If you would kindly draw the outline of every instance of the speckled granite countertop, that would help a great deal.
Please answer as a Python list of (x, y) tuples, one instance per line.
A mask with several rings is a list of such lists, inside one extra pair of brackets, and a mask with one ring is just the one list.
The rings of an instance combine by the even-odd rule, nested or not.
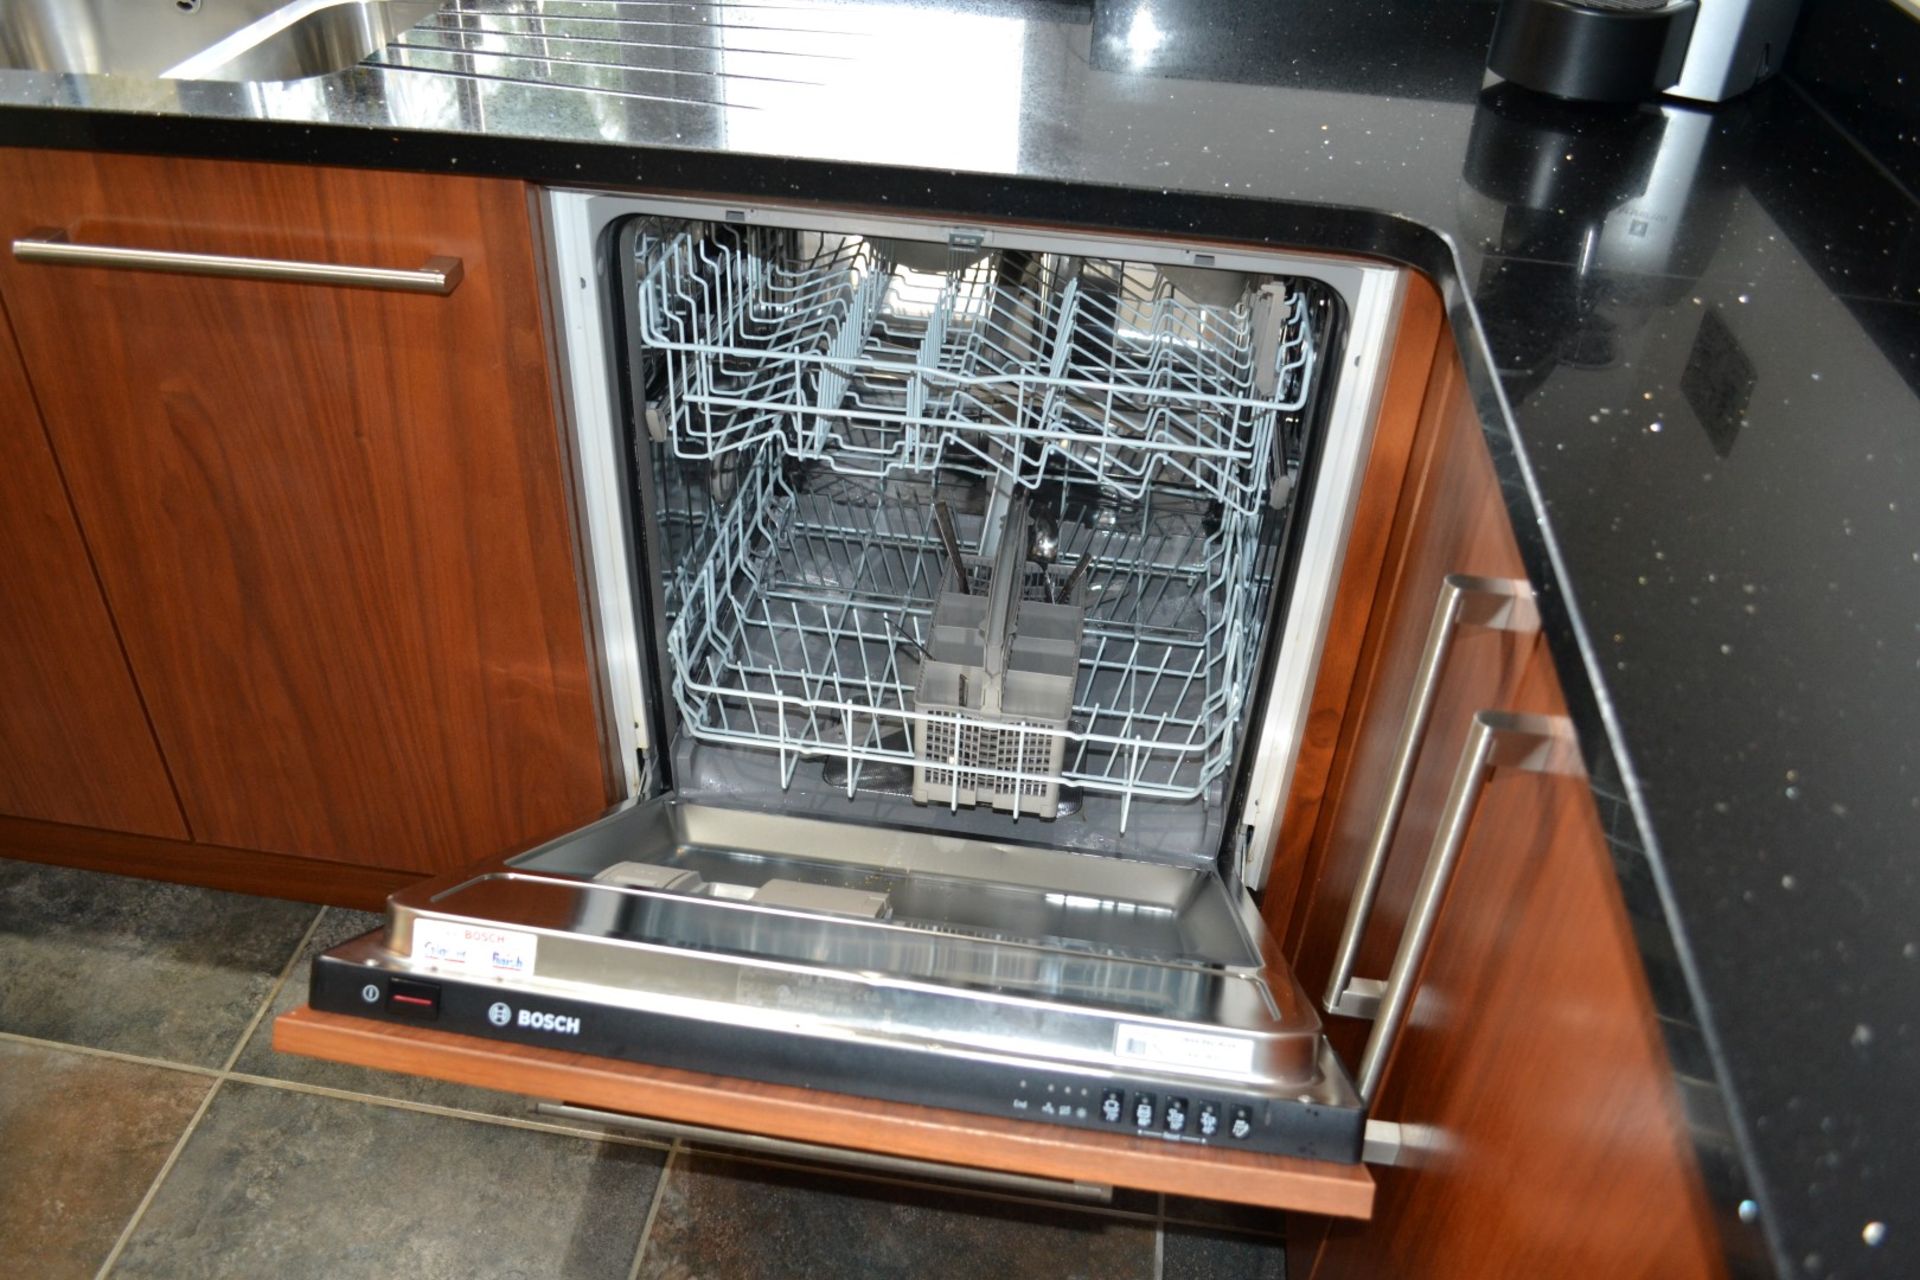
[(238, 87), (0, 71), (0, 143), (156, 151), (503, 174), (557, 184), (618, 185), (1090, 223), (1386, 255), (1441, 282), (1586, 748), (1701, 1155), (1738, 1269), (1798, 1275), (1914, 1275), (1920, 1251), (1920, 209), (1885, 166), (1852, 144), (1808, 88), (1789, 78), (1714, 112), (1558, 110), (1484, 81), (1489, 3), (1238, 6), (1215, 0), (1096, 3), (607, 4), (604, 0), (460, 0), (462, 10), (367, 66), (311, 81)]

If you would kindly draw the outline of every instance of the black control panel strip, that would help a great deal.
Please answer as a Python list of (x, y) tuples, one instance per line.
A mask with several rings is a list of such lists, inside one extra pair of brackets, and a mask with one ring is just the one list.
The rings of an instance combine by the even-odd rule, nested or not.
[(868, 1044), (853, 1044), (654, 1012), (518, 992), (498, 985), (404, 976), (323, 955), (313, 965), (309, 991), (311, 1007), (326, 1012), (434, 1027), (459, 1033), (694, 1071), (725, 1063), (730, 1074), (763, 1081), (1098, 1131), (1125, 1133), (1171, 1141), (1349, 1163), (1360, 1158), (1365, 1116), (1361, 1108), (1182, 1087), (1128, 1074), (1029, 1068)]

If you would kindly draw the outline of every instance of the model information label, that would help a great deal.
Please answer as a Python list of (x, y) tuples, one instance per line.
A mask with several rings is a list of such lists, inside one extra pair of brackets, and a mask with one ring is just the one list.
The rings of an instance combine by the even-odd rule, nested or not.
[(538, 938), (536, 934), (437, 920), (416, 920), (413, 928), (411, 957), (412, 961), (465, 972), (499, 975), (531, 975), (534, 971)]
[(1243, 1073), (1251, 1071), (1254, 1043), (1244, 1038), (1209, 1035), (1138, 1024), (1120, 1024), (1116, 1029), (1114, 1053), (1121, 1058), (1164, 1065)]

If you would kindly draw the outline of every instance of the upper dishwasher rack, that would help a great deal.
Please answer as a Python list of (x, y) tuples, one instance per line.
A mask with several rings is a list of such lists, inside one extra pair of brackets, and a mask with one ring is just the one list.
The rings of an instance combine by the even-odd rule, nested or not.
[(683, 230), (648, 246), (637, 309), (638, 336), (662, 364), (647, 393), (650, 430), (684, 459), (709, 459), (776, 440), (794, 457), (823, 461), (842, 474), (877, 477), (959, 463), (1033, 487), (1049, 467), (1129, 499), (1143, 499), (1152, 485), (1176, 485), (1247, 513), (1264, 503), (1277, 472), (1273, 452), (1280, 418), (1304, 408), (1318, 352), (1305, 294), (1288, 280), (1246, 286), (1221, 301), (1199, 301), (1153, 265), (1009, 251), (946, 251), (944, 247), (724, 225)]

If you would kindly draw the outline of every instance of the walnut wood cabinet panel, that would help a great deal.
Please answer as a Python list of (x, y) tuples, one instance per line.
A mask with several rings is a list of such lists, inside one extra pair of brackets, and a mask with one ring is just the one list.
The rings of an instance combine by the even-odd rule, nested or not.
[[(1410, 1145), (1402, 1167), (1378, 1169), (1378, 1221), (1365, 1232), (1326, 1222), (1316, 1265), (1293, 1272), (1313, 1280), (1376, 1276), (1469, 1278), (1581, 1276), (1682, 1280), (1723, 1274), (1718, 1242), (1682, 1126), (1668, 1065), (1594, 805), (1584, 778), (1495, 771), (1486, 785), (1439, 920), (1414, 1006), (1372, 1114), (1403, 1126)], [(1539, 652), (1510, 692), (1511, 705), (1564, 714), (1550, 662)]]
[(732, 1131), (773, 1135), (832, 1149), (878, 1153), (956, 1166), (1293, 1208), (1309, 1213), (1364, 1218), (1373, 1202), (1373, 1181), (1364, 1167), (1161, 1141), (946, 1110), (593, 1057), (560, 1049), (528, 1046), (318, 1012), (304, 1006), (279, 1016), (272, 1032), (276, 1049), (342, 1062)]
[[(1605, 839), (1585, 777), (1491, 770), (1441, 906), (1409, 1016), (1370, 1114), (1400, 1125), (1407, 1145), (1398, 1166), (1377, 1169), (1376, 1215), (1367, 1225), (1297, 1219), (1290, 1234), (1290, 1275), (1321, 1280), (1355, 1277), (1705, 1277), (1724, 1268)], [(1451, 571), (1520, 578), (1521, 562), (1476, 414), (1451, 353), (1438, 363), (1361, 662), (1361, 675), (1289, 937), (1289, 952), (1310, 992), (1322, 991), (1364, 849), (1384, 799), (1386, 776), (1442, 580)], [(1566, 715), (1550, 657), (1537, 635), (1462, 628), (1447, 659), (1356, 972), (1385, 976), (1475, 712), (1486, 709)], [(1336, 1017), (1331, 1029), (1351, 1062), (1369, 1024)]]
[(414, 270), (439, 254), (461, 260), (465, 275), (447, 296), (332, 285), (0, 260), (0, 284), (32, 386), (194, 839), (218, 845), (412, 871), (445, 870), (583, 822), (604, 808), (611, 784), (550, 382), (527, 188), (507, 181), (46, 151), (0, 151), (0, 233), (8, 242), (47, 228), (78, 244)]
[(99, 588), (3, 312), (0, 312), (0, 814), (175, 838), (186, 836), (185, 826)]

